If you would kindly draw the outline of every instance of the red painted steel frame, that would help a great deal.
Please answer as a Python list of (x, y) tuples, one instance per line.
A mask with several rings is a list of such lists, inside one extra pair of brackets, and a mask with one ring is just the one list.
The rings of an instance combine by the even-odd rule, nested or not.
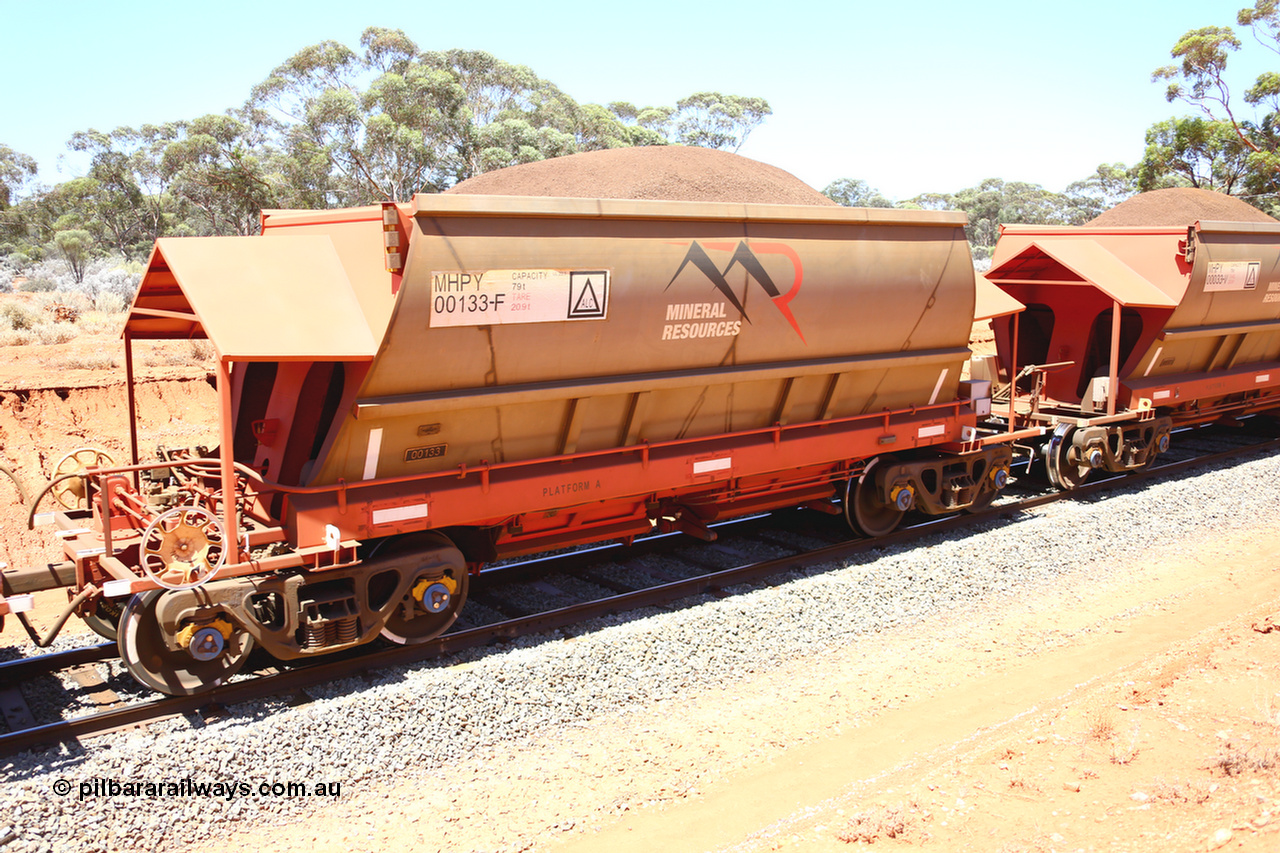
[[(512, 519), (588, 506), (594, 518), (631, 516), (636, 501), (704, 501), (746, 485), (764, 487), (763, 477), (776, 489), (795, 488), (827, 479), (856, 462), (880, 454), (958, 442), (963, 427), (976, 425), (976, 417), (965, 400), (933, 406), (699, 438), (443, 472), (425, 476), (306, 489), (263, 484), (263, 488), (290, 493), (286, 524), (301, 545), (323, 540), (324, 525), (335, 525), (343, 537), (366, 539), (430, 528), (461, 526), (487, 527), (507, 523)], [(419, 506), (422, 518), (375, 523), (374, 512)], [(559, 489), (568, 484), (575, 499), (566, 502)], [(585, 531), (581, 542), (597, 540)], [(618, 504), (614, 514), (607, 504)]]
[[(314, 554), (324, 547), (326, 524), (339, 528), (342, 549), (354, 548), (356, 540), (445, 527), (525, 527), (542, 549), (552, 540), (563, 546), (645, 533), (654, 502), (705, 509), (702, 518), (717, 517), (716, 507), (728, 507), (727, 516), (774, 506), (798, 505), (814, 499), (815, 485), (830, 484), (856, 470), (858, 463), (877, 455), (946, 445), (949, 451), (977, 450), (977, 443), (960, 444), (963, 428), (975, 426), (976, 418), (968, 399), (918, 408), (578, 454), (570, 456), (471, 467), (425, 475), (316, 487), (297, 487), (262, 481), (250, 468), (222, 459), (222, 482), (230, 486), (237, 471), (256, 493), (286, 493), (284, 535), (299, 551)], [(228, 562), (219, 575), (229, 577), (280, 569), (273, 561)], [(375, 523), (375, 512), (422, 506), (422, 516)], [(175, 463), (165, 462), (115, 468), (93, 475), (100, 484), (139, 469)], [(112, 528), (121, 526), (106, 506), (100, 536), (110, 543)], [(223, 502), (224, 523), (235, 523), (235, 500)], [(156, 586), (140, 577), (130, 590), (136, 592)], [(562, 512), (570, 518), (558, 528), (552, 520)], [(290, 566), (317, 562), (290, 557)], [(229, 433), (224, 425), (224, 447), (229, 447)]]
[[(1130, 406), (1138, 405), (1139, 400), (1149, 401), (1149, 405), (1168, 412), (1176, 424), (1186, 425), (1213, 420), (1225, 413), (1245, 414), (1280, 406), (1280, 363), (1273, 362), (1264, 364), (1251, 364), (1207, 374), (1193, 373), (1127, 380), (1121, 387), (1123, 402)], [(1183, 404), (1194, 404), (1182, 409)]]
[[(983, 441), (962, 442), (963, 428), (975, 426), (977, 418), (968, 399), (923, 407), (564, 456), (443, 471), (431, 474), (316, 487), (296, 487), (263, 481), (255, 472), (225, 456), (218, 461), (225, 495), (239, 474), (252, 494), (286, 494), (283, 531), (269, 518), (257, 539), (288, 539), (296, 549), (291, 555), (255, 561), (228, 542), (228, 560), (220, 577), (249, 575), (293, 567), (325, 568), (339, 552), (346, 563), (354, 558), (357, 541), (422, 530), (455, 527), (500, 528), (508, 538), (507, 554), (637, 535), (650, 529), (650, 521), (684, 508), (692, 511), (688, 521), (673, 522), (675, 527), (695, 531), (701, 521), (770, 508), (803, 504), (835, 495), (834, 482), (858, 472), (860, 463), (877, 455), (929, 448), (959, 455), (979, 448)], [(135, 471), (175, 464), (155, 461), (94, 472), (95, 487), (113, 498), (93, 501), (101, 530), (79, 534), (67, 547), (104, 543), (104, 556), (77, 558), (77, 575), (85, 584), (90, 563), (101, 562), (93, 577), (127, 579), (134, 572), (131, 593), (157, 586), (110, 555), (119, 552), (111, 543), (113, 530), (131, 544), (137, 538), (137, 519), (112, 513), (112, 505), (128, 497), (111, 491)], [(218, 380), (224, 449), (230, 447), (229, 392), (225, 367), (220, 365)], [(237, 530), (236, 501), (221, 501), (222, 520), (229, 530)], [(340, 547), (331, 556), (325, 545), (327, 524), (339, 529)]]

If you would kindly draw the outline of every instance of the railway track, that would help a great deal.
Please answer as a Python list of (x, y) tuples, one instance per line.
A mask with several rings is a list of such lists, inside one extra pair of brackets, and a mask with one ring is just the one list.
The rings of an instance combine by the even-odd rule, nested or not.
[[(577, 625), (606, 615), (649, 607), (666, 607), (700, 594), (722, 594), (725, 589), (925, 537), (1001, 517), (1014, 523), (1019, 513), (1060, 500), (1090, 498), (1108, 490), (1240, 456), (1280, 449), (1280, 438), (1261, 437), (1261, 431), (1247, 423), (1243, 428), (1190, 430), (1178, 437), (1173, 451), (1151, 470), (1091, 482), (1072, 492), (1063, 493), (1033, 486), (1028, 477), (1016, 482), (1001, 501), (981, 512), (920, 521), (878, 539), (846, 539), (842, 519), (799, 510), (719, 524), (717, 542), (699, 543), (677, 534), (644, 538), (630, 548), (610, 545), (493, 566), (473, 582), (472, 597), (453, 631), (419, 646), (367, 647), (293, 667), (273, 662), (245, 673), (232, 682), (196, 696), (123, 700), (106, 688), (110, 706), (70, 718), (41, 723), (19, 709), (10, 716), (8, 708), (21, 683), (111, 660), (116, 654), (113, 642), (0, 663), (0, 683), (10, 688), (3, 698), (10, 731), (0, 735), (0, 755), (11, 755), (40, 745), (65, 742), (194, 712), (208, 719), (224, 714), (227, 706), (278, 695), (306, 702), (305, 689), (383, 669), (438, 658), (465, 650)], [(777, 554), (760, 560), (752, 555), (769, 549)], [(652, 582), (633, 588), (636, 577), (648, 577)], [(604, 595), (589, 596), (593, 588)]]

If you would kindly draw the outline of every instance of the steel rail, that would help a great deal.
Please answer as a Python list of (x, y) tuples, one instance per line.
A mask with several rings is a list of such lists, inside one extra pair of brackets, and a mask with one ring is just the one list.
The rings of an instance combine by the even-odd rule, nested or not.
[[(46, 724), (0, 736), (0, 755), (11, 755), (40, 745), (67, 742), (84, 736), (207, 708), (228, 705), (295, 691), (376, 670), (415, 663), (498, 642), (578, 624), (589, 619), (650, 606), (664, 605), (697, 595), (792, 570), (802, 569), (850, 557), (870, 549), (909, 543), (925, 537), (956, 530), (999, 516), (1013, 519), (1016, 514), (1062, 500), (1086, 497), (1120, 486), (1180, 472), (1251, 453), (1280, 449), (1280, 437), (1219, 451), (1081, 485), (1070, 491), (1055, 491), (988, 508), (976, 513), (960, 513), (915, 525), (875, 539), (850, 540), (800, 553), (701, 575), (443, 635), (424, 644), (397, 647), (323, 660), (274, 674), (249, 677), (193, 696), (167, 697)], [(574, 558), (578, 551), (564, 556)]]
[(57, 672), (61, 670), (90, 663), (94, 663), (118, 657), (118, 650), (115, 642), (108, 641), (96, 645), (0, 662), (0, 681), (14, 684), (40, 676)]

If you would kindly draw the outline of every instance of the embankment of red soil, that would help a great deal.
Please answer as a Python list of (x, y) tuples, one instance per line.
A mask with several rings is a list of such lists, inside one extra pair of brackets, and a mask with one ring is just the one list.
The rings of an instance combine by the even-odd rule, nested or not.
[[(129, 424), (126, 386), (121, 382), (93, 387), (59, 387), (0, 390), (0, 463), (15, 474), (31, 499), (45, 486), (63, 455), (88, 445), (105, 451), (120, 465), (129, 461)], [(217, 444), (217, 406), (215, 390), (206, 379), (188, 378), (139, 382), (136, 397), (140, 454), (145, 458), (154, 454), (157, 444), (173, 447)], [(27, 511), (10, 479), (0, 474), (0, 560), (17, 567), (60, 559), (47, 529), (27, 530)], [(43, 511), (54, 507), (48, 497), (39, 506)]]

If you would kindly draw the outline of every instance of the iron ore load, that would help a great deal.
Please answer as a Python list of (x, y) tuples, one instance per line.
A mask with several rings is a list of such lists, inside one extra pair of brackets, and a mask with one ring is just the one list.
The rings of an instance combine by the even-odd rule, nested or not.
[(801, 505), (844, 516), (864, 535), (887, 534), (910, 509), (936, 514), (989, 504), (1007, 479), (1012, 454), (1007, 435), (978, 427), (990, 407), (990, 383), (961, 381), (977, 296), (962, 214), (793, 205), (422, 194), (409, 203), (324, 212), (264, 211), (262, 236), (158, 240), (124, 329), (130, 407), (133, 403), (132, 345), (135, 340), (208, 338), (217, 352), (220, 446), (142, 456), (134, 434), (131, 464), (69, 474), (87, 483), (87, 508), (46, 513), (63, 542), (61, 562), (5, 572), (0, 612), (21, 610), (34, 590), (66, 587), (72, 612), (117, 641), (125, 665), (141, 683), (171, 695), (201, 692), (230, 678), (256, 645), (285, 660), (325, 654), (371, 641), (424, 643), (452, 625), (467, 598), (468, 578), (498, 558), (669, 530), (712, 540), (717, 519)]

